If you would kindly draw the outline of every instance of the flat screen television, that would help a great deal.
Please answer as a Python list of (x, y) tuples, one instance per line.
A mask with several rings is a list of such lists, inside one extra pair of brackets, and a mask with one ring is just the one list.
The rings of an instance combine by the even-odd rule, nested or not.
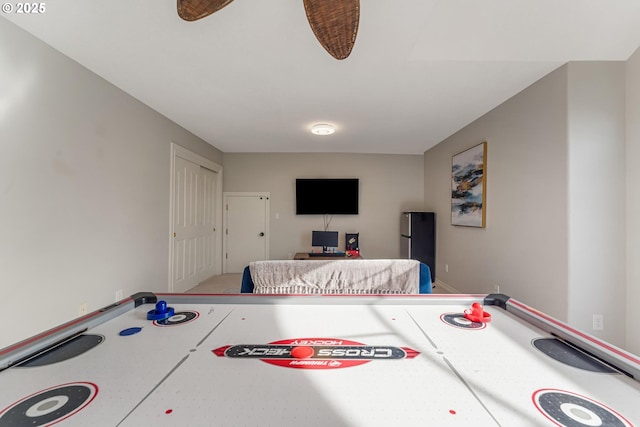
[(296, 179), (296, 215), (324, 214), (358, 215), (359, 211), (359, 181), (356, 177), (346, 179)]

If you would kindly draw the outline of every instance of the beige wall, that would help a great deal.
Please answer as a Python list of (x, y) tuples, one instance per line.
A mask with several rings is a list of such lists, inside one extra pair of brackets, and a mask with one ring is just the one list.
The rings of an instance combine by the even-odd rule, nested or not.
[(640, 311), (637, 306), (640, 299), (640, 220), (640, 193), (637, 189), (640, 182), (640, 169), (638, 165), (640, 161), (640, 47), (627, 62), (626, 67), (626, 133), (627, 149), (626, 153), (627, 189), (626, 199), (627, 203), (627, 274), (626, 278), (627, 286), (627, 335), (628, 349), (636, 354), (640, 354), (640, 335), (636, 326), (640, 324)]
[(423, 203), (423, 155), (301, 154), (224, 154), (224, 192), (270, 192), (270, 259), (285, 259), (298, 251), (308, 252), (311, 248), (311, 230), (323, 230), (323, 215), (295, 215), (295, 178), (360, 178), (360, 215), (334, 215), (329, 229), (340, 231), (340, 247), (344, 249), (344, 232), (360, 232), (360, 248), (366, 258), (398, 258), (400, 254), (399, 222), (402, 210), (420, 209)]
[(170, 142), (178, 143), (217, 163), (222, 164), (222, 153), (4, 19), (0, 19), (0, 74), (4, 82), (0, 99), (1, 156), (0, 161), (0, 218), (6, 226), (0, 244), (0, 311), (5, 319), (30, 319), (25, 321), (4, 322), (0, 329), (0, 348), (77, 316), (80, 304), (86, 303), (90, 311), (112, 303), (119, 288), (127, 295), (141, 290), (167, 291), (168, 285)]
[[(439, 222), (437, 251), (439, 279), (447, 285), (464, 292), (491, 292), (498, 283), (500, 291), (619, 346), (627, 346), (627, 325), (625, 297), (628, 292), (626, 282), (626, 212), (625, 155), (625, 62), (579, 62), (561, 67), (425, 153), (425, 209), (436, 209), (440, 217), (450, 214), (450, 172), (451, 156), (484, 140), (488, 141), (487, 170), (487, 225), (485, 229), (468, 229)], [(592, 331), (594, 313), (603, 315), (605, 328), (601, 331)], [(637, 85), (639, 81), (627, 79), (627, 86)], [(634, 134), (629, 125), (626, 132)], [(632, 121), (637, 126), (637, 116)]]
[[(476, 293), (492, 292), (497, 284), (501, 292), (526, 302), (556, 317), (567, 318), (567, 245), (566, 230), (567, 188), (566, 107), (567, 68), (562, 67), (426, 152), (424, 157), (425, 171), (425, 210), (436, 210), (439, 219), (437, 227), (437, 267), (439, 280), (461, 292)], [(450, 226), (451, 156), (483, 141), (487, 141), (487, 166), (486, 229)], [(445, 263), (450, 268), (445, 272)]]
[[(568, 190), (569, 204), (567, 212), (569, 220), (567, 233), (569, 241), (568, 320), (571, 325), (619, 345), (626, 342), (625, 310), (626, 278), (625, 239), (626, 223), (625, 200), (625, 62), (606, 62), (573, 62), (568, 64), (568, 131), (566, 144), (568, 148)], [(593, 331), (593, 315), (604, 315), (605, 331)]]

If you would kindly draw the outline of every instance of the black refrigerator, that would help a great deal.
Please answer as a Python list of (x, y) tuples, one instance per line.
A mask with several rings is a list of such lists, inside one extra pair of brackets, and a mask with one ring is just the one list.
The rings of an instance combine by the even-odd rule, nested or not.
[(436, 274), (436, 268), (435, 258), (436, 254), (435, 239), (435, 212), (415, 212), (403, 212), (401, 219), (401, 257), (407, 259), (415, 259), (429, 266), (430, 270), (432, 283), (435, 282)]

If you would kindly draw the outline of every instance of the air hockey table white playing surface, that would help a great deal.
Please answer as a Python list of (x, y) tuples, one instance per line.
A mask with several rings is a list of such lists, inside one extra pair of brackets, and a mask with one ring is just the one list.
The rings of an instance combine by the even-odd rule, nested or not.
[[(640, 426), (640, 382), (583, 353), (596, 369), (570, 366), (539, 349), (559, 340), (537, 324), (501, 308), (485, 305), (484, 310), (492, 316), (489, 322), (469, 322), (462, 314), (475, 302), (483, 302), (483, 296), (349, 297), (330, 296), (195, 296), (159, 294), (176, 312), (167, 322), (151, 322), (146, 317), (153, 304), (134, 305), (128, 300), (73, 325), (86, 330), (81, 335), (102, 337), (99, 345), (74, 357), (48, 365), (28, 367), (19, 364), (0, 371), (0, 427), (22, 425), (172, 426), (363, 425), (511, 426)], [(638, 359), (596, 339), (596, 346), (623, 356), (633, 369)], [(558, 347), (551, 346), (551, 353), (567, 352), (563, 340)], [(547, 317), (531, 308), (533, 315)]]

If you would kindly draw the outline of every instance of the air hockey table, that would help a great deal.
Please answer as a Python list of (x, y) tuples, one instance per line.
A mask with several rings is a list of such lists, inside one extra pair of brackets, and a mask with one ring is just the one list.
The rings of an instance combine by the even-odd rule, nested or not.
[(446, 426), (640, 426), (640, 358), (575, 329), (506, 295), (417, 295), (413, 296), (207, 295), (141, 293), (0, 350), (0, 427), (65, 425), (76, 426), (352, 426), (403, 425)]

